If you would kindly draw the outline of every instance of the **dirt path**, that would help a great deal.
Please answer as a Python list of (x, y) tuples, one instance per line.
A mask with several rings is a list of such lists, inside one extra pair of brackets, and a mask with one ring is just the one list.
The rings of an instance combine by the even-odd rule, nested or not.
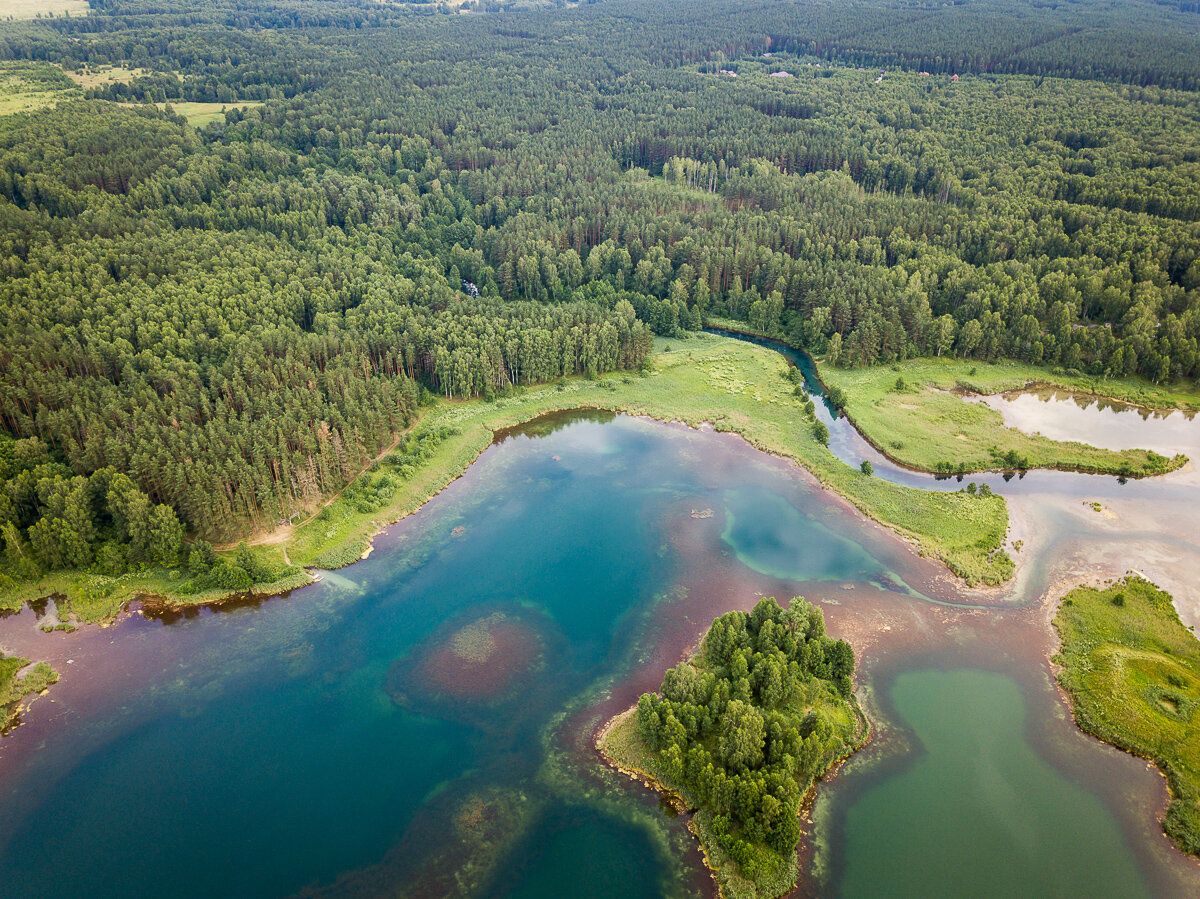
[(282, 546), (283, 557), (286, 564), (292, 565), (287, 552), (286, 544), (294, 534), (295, 530), (311, 522), (324, 509), (340, 498), (349, 485), (374, 464), (383, 460), (422, 420), (424, 412), (419, 412), (417, 418), (371, 460), (342, 489), (324, 499), (308, 517), (296, 523), (286, 522), (269, 531), (252, 532), (243, 539), (235, 542), (214, 546), (217, 551), (232, 551), (238, 544), (243, 542), (250, 546)]

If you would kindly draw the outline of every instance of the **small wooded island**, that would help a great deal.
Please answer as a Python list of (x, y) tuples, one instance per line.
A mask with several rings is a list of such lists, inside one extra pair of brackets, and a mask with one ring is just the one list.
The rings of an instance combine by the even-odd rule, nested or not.
[(1163, 823), (1164, 830), (1184, 852), (1200, 856), (1200, 732), (1194, 717), (1200, 705), (1200, 640), (1182, 623), (1169, 595), (1144, 579), (1132, 575), (1104, 589), (1080, 586), (1064, 597), (1054, 622), (1062, 640), (1059, 681), (1070, 695), (1077, 724), (1083, 730), (1130, 753), (1153, 760), (1168, 779), (1172, 799)]
[(752, 612), (732, 611), (715, 620), (693, 657), (666, 672), (659, 694), (643, 694), (636, 706), (609, 722), (596, 744), (614, 766), (665, 792), (680, 809), (695, 811), (691, 824), (725, 897), (775, 897), (794, 886), (798, 871), (796, 848), (802, 833), (798, 819), (805, 794), (824, 773), (863, 744), (869, 727), (851, 691), (855, 654), (847, 642), (826, 636), (823, 613), (802, 598), (793, 599), (785, 610), (770, 596), (759, 601)]

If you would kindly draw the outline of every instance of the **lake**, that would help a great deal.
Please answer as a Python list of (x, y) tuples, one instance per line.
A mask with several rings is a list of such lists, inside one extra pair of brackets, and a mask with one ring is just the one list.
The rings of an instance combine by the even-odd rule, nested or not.
[[(833, 634), (850, 638), (865, 660), (860, 677), (881, 732), (871, 746), (819, 795), (816, 826), (823, 882), (802, 883), (801, 891), (863, 894), (891, 882), (877, 859), (880, 835), (897, 821), (943, 821), (952, 783), (955, 831), (965, 854), (953, 864), (913, 827), (899, 844), (911, 865), (935, 868), (918, 882), (927, 891), (958, 889), (974, 862), (969, 853), (1023, 822), (1037, 822), (1027, 887), (1051, 869), (1088, 872), (1096, 851), (1104, 853), (1106, 881), (1088, 885), (1091, 895), (1135, 895), (1200, 881), (1153, 840), (1162, 781), (1143, 764), (1081, 736), (1066, 717), (1047, 674), (1045, 624), (1030, 608), (1045, 572), (1017, 593), (968, 594), (888, 531), (864, 521), (793, 465), (754, 451), (737, 437), (600, 412), (552, 416), (502, 436), (458, 481), (378, 539), (372, 556), (288, 597), (164, 615), (132, 615), (110, 628), (41, 635), (32, 608), (0, 621), (0, 643), (53, 663), (65, 677), (0, 744), (0, 880), (8, 894), (32, 897), (374, 895), (587, 896), (692, 896), (712, 889), (683, 821), (664, 812), (654, 795), (603, 767), (590, 744), (596, 727), (658, 683), (722, 611), (752, 607), (759, 595), (806, 595), (824, 608)], [(1011, 764), (981, 768), (976, 752), (989, 737)], [(1088, 827), (1061, 827), (1062, 819), (1083, 815)], [(1002, 800), (1001, 818), (986, 816)]]

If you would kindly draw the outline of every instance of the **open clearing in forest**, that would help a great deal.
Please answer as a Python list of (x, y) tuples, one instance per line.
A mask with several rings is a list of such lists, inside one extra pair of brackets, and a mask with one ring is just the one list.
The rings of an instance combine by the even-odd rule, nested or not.
[(86, 68), (78, 71), (64, 70), (67, 75), (81, 87), (85, 89), (104, 86), (116, 83), (127, 83), (137, 76), (144, 74), (146, 70), (138, 68), (133, 69), (117, 66), (100, 66), (93, 68)]
[(91, 9), (87, 0), (0, 0), (0, 19), (9, 18), (27, 20), (43, 17), (71, 15), (69, 16), (86, 16)]
[(79, 95), (77, 88), (61, 70), (50, 64), (20, 61), (0, 62), (0, 115), (9, 115), (38, 109)]
[[(245, 108), (263, 105), (258, 101), (242, 101), (227, 103), (193, 102), (177, 101), (170, 104), (171, 108), (178, 114), (183, 115), (192, 126), (201, 128), (214, 121), (224, 121), (226, 111), (235, 108)], [(166, 104), (159, 103), (159, 108), (164, 108)]]

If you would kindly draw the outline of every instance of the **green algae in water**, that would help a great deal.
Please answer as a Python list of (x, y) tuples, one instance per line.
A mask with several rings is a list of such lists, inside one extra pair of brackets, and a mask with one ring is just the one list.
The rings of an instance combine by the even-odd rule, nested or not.
[(885, 573), (879, 562), (857, 544), (836, 534), (827, 527), (805, 515), (784, 497), (769, 491), (745, 490), (729, 493), (725, 500), (726, 526), (721, 537), (735, 552), (739, 561), (753, 570), (770, 577), (798, 581), (847, 580), (867, 580)]
[(910, 896), (960, 896), (983, 897), (1041, 896), (1136, 897), (1149, 895), (1129, 849), (1113, 819), (1095, 795), (1067, 779), (1037, 754), (1025, 738), (1026, 708), (1018, 683), (1008, 676), (976, 670), (924, 670), (900, 674), (889, 694), (896, 713), (914, 731), (917, 756), (910, 766), (869, 789), (847, 810), (837, 894), (844, 897)]

